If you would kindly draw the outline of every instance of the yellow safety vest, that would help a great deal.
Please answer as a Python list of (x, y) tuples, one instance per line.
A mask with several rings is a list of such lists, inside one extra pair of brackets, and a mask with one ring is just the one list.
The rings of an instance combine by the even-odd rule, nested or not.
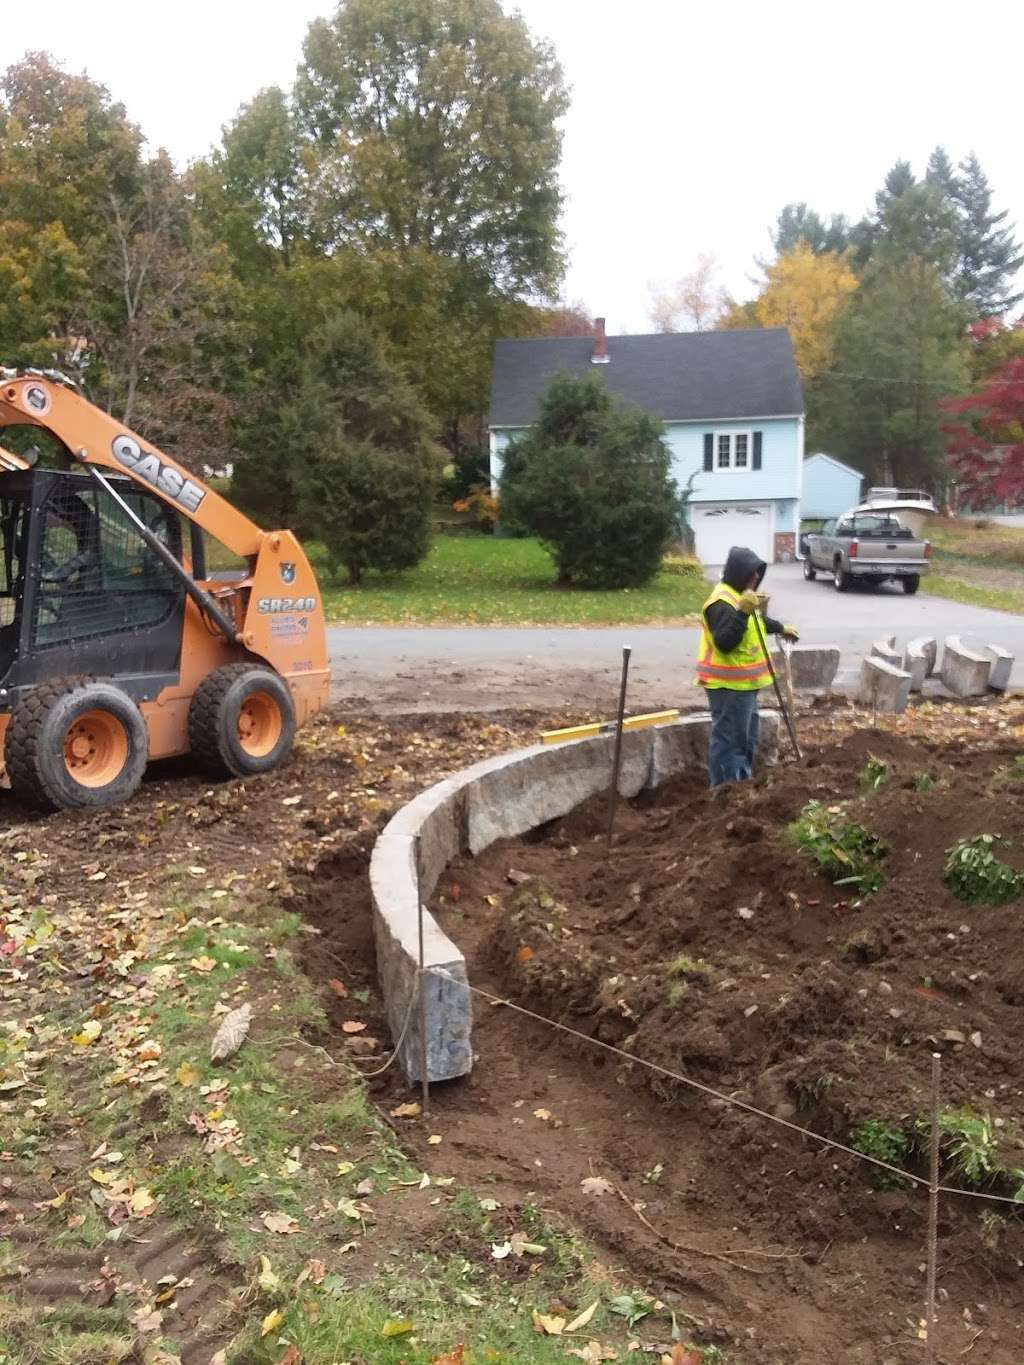
[(756, 690), (771, 684), (771, 675), (760, 642), (753, 616), (748, 617), (744, 634), (736, 648), (727, 654), (718, 650), (707, 623), (706, 611), (714, 602), (725, 601), (737, 609), (741, 594), (721, 581), (704, 603), (702, 609), (702, 627), (696, 681), (706, 688), (727, 688), (735, 690)]

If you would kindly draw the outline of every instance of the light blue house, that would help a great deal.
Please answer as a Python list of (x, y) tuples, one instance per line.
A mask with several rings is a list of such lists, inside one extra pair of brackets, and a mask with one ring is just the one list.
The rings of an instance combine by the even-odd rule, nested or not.
[(495, 351), (489, 431), (491, 484), (498, 487), (506, 444), (536, 419), (539, 401), (550, 379), (559, 372), (598, 373), (614, 395), (663, 419), (677, 483), (682, 490), (693, 477), (689, 514), (699, 557), (707, 564), (723, 564), (731, 545), (747, 545), (769, 562), (794, 558), (799, 525), (804, 447), (804, 402), (790, 338), (786, 329), (770, 329), (606, 337), (603, 319), (597, 319), (595, 337), (498, 340)]
[(802, 508), (801, 513), (804, 519), (824, 520), (840, 516), (860, 502), (864, 475), (822, 451), (806, 458), (804, 463)]

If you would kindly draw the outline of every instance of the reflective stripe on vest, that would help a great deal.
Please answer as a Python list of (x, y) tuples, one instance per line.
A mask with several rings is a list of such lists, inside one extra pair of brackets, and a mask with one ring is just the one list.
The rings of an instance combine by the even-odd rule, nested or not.
[(696, 681), (706, 687), (726, 687), (738, 690), (757, 690), (770, 684), (771, 676), (752, 615), (748, 618), (744, 634), (735, 649), (726, 654), (718, 650), (707, 624), (706, 611), (715, 602), (724, 601), (738, 610), (740, 594), (725, 583), (719, 583), (704, 603), (702, 609), (702, 627)]

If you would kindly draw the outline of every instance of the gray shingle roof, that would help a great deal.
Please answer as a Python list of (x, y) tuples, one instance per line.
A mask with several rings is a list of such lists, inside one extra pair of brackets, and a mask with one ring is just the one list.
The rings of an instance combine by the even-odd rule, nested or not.
[(492, 426), (526, 426), (535, 420), (540, 398), (551, 376), (562, 371), (599, 376), (614, 394), (666, 420), (705, 420), (792, 415), (804, 412), (804, 404), (790, 336), (785, 328), (608, 337), (609, 364), (592, 365), (593, 340), (589, 337), (497, 340), (495, 347), (490, 422)]

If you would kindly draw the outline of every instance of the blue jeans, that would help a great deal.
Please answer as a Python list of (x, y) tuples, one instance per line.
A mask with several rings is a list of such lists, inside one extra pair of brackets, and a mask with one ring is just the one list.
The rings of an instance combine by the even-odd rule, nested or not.
[(726, 783), (749, 779), (752, 775), (759, 735), (758, 690), (735, 690), (727, 688), (708, 688), (706, 693), (712, 716), (712, 726), (709, 749), (710, 786), (714, 788)]

